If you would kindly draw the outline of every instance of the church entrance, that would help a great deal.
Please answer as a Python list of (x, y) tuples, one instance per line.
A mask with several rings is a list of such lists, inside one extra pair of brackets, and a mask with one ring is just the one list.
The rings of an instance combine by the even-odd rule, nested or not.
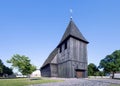
[(84, 70), (76, 70), (76, 77), (79, 78), (84, 78)]

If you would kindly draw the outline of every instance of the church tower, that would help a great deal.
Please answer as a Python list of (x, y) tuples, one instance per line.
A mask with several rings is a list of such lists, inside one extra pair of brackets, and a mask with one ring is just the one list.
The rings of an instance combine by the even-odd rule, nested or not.
[(75, 24), (72, 19), (72, 17), (61, 40), (57, 47), (52, 51), (44, 63), (41, 68), (41, 75), (45, 77), (54, 77), (71, 78), (76, 78), (74, 77), (81, 78), (86, 78), (87, 76), (87, 44), (89, 43), (84, 37)]
[(58, 58), (57, 60), (58, 64), (58, 77), (72, 78), (76, 77), (80, 78), (84, 78), (87, 77), (87, 44), (89, 43), (84, 37), (75, 24), (72, 19), (71, 19), (67, 28), (58, 46), (57, 45), (58, 51), (58, 56), (57, 54)]

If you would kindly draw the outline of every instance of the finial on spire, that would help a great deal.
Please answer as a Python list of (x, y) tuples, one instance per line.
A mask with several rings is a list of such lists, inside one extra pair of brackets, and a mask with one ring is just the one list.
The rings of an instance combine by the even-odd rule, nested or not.
[(70, 13), (71, 15), (70, 19), (72, 20), (72, 15), (73, 11), (74, 10), (70, 9)]

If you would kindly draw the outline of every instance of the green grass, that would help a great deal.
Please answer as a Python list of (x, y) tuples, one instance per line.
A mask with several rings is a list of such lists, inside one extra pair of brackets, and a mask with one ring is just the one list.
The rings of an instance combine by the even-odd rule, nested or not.
[(61, 80), (55, 80), (51, 79), (53, 80), (49, 79), (41, 79), (43, 78), (35, 80), (31, 80), (24, 78), (20, 78), (18, 79), (0, 79), (0, 86), (24, 86), (34, 84), (40, 84), (45, 83), (56, 82), (63, 81)]
[(116, 84), (112, 84), (109, 86), (120, 86), (120, 85)]

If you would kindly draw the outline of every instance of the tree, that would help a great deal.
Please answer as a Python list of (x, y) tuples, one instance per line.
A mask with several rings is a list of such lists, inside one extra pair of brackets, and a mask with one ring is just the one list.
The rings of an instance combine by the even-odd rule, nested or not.
[(7, 68), (4, 64), (3, 69), (3, 74), (5, 74), (12, 75), (13, 73), (12, 69), (8, 67)]
[(91, 62), (88, 66), (88, 76), (96, 76), (97, 75), (99, 71), (96, 65), (92, 63)]
[(30, 63), (30, 59), (27, 57), (23, 55), (22, 56), (18, 54), (15, 55), (14, 54), (10, 60), (7, 60), (7, 62), (12, 64), (12, 67), (17, 68), (19, 71), (20, 72), (24, 75), (28, 75), (31, 74), (35, 69), (36, 71), (36, 67)]
[(120, 50), (118, 50), (114, 51), (111, 55), (107, 55), (105, 58), (100, 61), (99, 69), (100, 68), (104, 68), (102, 69), (106, 72), (104, 73), (112, 73), (112, 78), (114, 78), (114, 73), (117, 73), (115, 72), (120, 71)]
[(3, 65), (4, 67), (2, 60), (0, 58), (0, 75), (2, 75), (3, 71)]
[(11, 68), (7, 67), (3, 64), (2, 60), (0, 58), (0, 76), (3, 76), (4, 74), (11, 75), (13, 74), (13, 72)]

